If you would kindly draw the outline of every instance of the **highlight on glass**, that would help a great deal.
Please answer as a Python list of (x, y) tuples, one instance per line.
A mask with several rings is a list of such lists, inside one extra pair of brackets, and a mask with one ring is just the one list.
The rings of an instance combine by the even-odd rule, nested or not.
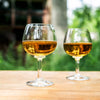
[(32, 81), (28, 81), (27, 84), (27, 85), (31, 86), (40, 87), (50, 86), (53, 85), (53, 82), (46, 80), (45, 80), (42, 78), (41, 78), (40, 74), (41, 76), (42, 67), (41, 63), (42, 61), (45, 57), (53, 52), (54, 52), (55, 49), (57, 44), (55, 33), (55, 31), (54, 27), (50, 24), (34, 23), (30, 23), (32, 24), (27, 24), (24, 31), (22, 43), (25, 51), (29, 54), (34, 56), (37, 59), (38, 63), (37, 72), (37, 77), (36, 79)]
[(90, 78), (86, 76), (82, 76), (79, 72), (79, 65), (80, 59), (84, 56), (85, 56), (91, 51), (92, 47), (92, 41), (90, 36), (90, 32), (86, 29), (72, 28), (74, 29), (68, 29), (65, 35), (64, 40), (64, 46), (63, 44), (65, 52), (69, 55), (73, 57), (75, 60), (77, 65), (75, 69), (75, 73), (76, 71), (75, 75), (70, 76), (66, 77), (67, 79), (72, 80), (87, 80)]

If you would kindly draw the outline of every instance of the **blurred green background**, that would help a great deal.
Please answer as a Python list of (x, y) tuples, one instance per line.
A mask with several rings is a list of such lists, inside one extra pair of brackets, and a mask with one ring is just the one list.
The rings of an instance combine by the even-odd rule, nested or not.
[[(68, 28), (88, 28), (91, 33), (91, 35), (93, 39), (93, 44), (91, 52), (86, 56), (81, 59), (80, 64), (80, 70), (83, 71), (100, 71), (100, 7), (98, 7), (94, 9), (90, 6), (86, 4), (83, 4), (82, 6), (73, 10), (73, 17), (71, 18), (67, 17), (69, 18), (66, 20), (71, 20), (71, 22), (68, 21), (67, 24), (68, 25), (64, 31), (65, 33), (68, 26)], [(2, 49), (2, 41), (0, 44), (0, 70), (36, 70), (38, 64), (36, 59), (32, 56), (24, 52), (21, 42), (21, 38), (20, 40), (20, 44), (18, 40), (15, 44), (15, 41), (10, 43), (7, 47), (5, 53)], [(59, 46), (58, 46), (54, 52), (55, 53), (48, 55), (45, 59), (44, 58), (42, 63), (43, 69), (43, 70), (56, 71), (71, 71), (75, 70), (75, 66), (76, 66), (74, 59), (70, 56), (66, 54), (64, 50)], [(17, 17), (17, 15), (16, 14), (17, 22), (16, 25), (14, 23), (14, 20), (12, 20), (11, 26), (14, 27), (13, 30), (16, 34), (19, 33), (15, 30), (18, 30), (19, 27), (19, 31), (22, 32), (23, 32), (25, 23), (25, 21), (24, 23), (25, 18)], [(36, 14), (38, 12), (33, 12), (33, 16), (34, 14), (36, 15), (31, 18), (29, 17), (31, 16), (27, 16), (28, 21), (33, 18), (34, 21), (32, 22), (41, 22), (41, 18), (35, 16), (39, 16)], [(2, 30), (4, 26), (5, 25), (9, 25), (9, 13), (6, 13), (8, 17), (6, 18), (5, 16), (5, 20), (7, 20), (4, 25), (1, 22), (1, 26), (0, 30)], [(9, 6), (10, 8), (9, 9), (7, 8), (8, 9), (2, 7), (0, 8), (0, 12), (6, 12), (11, 10), (9, 10), (11, 7), (14, 10), (12, 11), (13, 13), (15, 8), (10, 6)], [(20, 3), (19, 7), (16, 11), (20, 14), (25, 13), (23, 9), (21, 8)], [(20, 23), (21, 19), (22, 21), (17, 28), (17, 26), (18, 20)], [(36, 8), (34, 9), (43, 9), (42, 6), (39, 8), (34, 7)], [(38, 10), (39, 14), (42, 16), (41, 12), (42, 11)], [(19, 11), (17, 10), (20, 9), (22, 10), (22, 13), (18, 12)], [(1, 0), (0, 3), (0, 5), (2, 5)], [(16, 5), (18, 5), (18, 2), (16, 2)], [(12, 13), (12, 19), (14, 15)], [(16, 53), (17, 50), (17, 56), (15, 55)], [(40, 2), (39, 5), (41, 5), (42, 4)], [(0, 17), (3, 17), (1, 14)], [(23, 53), (24, 54), (26, 55), (23, 56)], [(24, 24), (23, 26), (20, 25)], [(19, 34), (17, 37), (20, 36)], [(2, 37), (1, 35), (0, 40)], [(7, 1), (10, 2), (10, 0)], [(26, 10), (28, 9), (27, 7)], [(20, 30), (21, 29), (22, 27), (22, 30)], [(36, 4), (38, 5), (38, 3)], [(5, 5), (7, 6), (7, 4)], [(2, 20), (0, 21), (2, 22)], [(24, 56), (24, 60), (23, 59)], [(30, 7), (31, 9), (31, 6)], [(9, 36), (10, 38), (10, 35)]]

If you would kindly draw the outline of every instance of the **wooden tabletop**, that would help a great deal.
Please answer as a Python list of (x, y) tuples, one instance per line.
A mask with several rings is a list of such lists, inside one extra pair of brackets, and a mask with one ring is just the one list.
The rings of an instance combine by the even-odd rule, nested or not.
[(59, 71), (55, 71), (49, 72), (51, 71), (42, 72), (42, 77), (50, 81), (54, 82), (54, 85), (49, 87), (34, 87), (28, 86), (27, 87), (26, 82), (30, 80), (34, 80), (36, 77), (36, 72), (34, 71), (0, 71), (0, 100), (100, 100), (100, 72), (81, 72), (81, 74), (85, 75), (90, 77), (90, 80), (86, 81), (74, 81), (68, 80), (64, 77), (75, 74), (73, 73), (75, 72)]

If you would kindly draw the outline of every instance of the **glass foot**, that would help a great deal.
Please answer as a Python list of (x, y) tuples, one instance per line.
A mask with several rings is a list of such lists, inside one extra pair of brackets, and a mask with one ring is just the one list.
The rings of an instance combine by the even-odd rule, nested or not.
[(81, 74), (77, 74), (75, 75), (74, 75), (66, 77), (67, 79), (72, 80), (79, 80), (77, 81), (89, 80), (89, 77), (80, 75)]
[(40, 78), (38, 79), (37, 79), (33, 81), (28, 81), (26, 84), (30, 86), (39, 87), (44, 87), (53, 85), (53, 82), (51, 82)]

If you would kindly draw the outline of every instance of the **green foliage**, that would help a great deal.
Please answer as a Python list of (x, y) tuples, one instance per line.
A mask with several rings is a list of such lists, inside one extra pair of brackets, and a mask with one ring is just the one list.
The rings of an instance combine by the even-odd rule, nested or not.
[[(26, 57), (25, 66), (23, 66), (22, 61), (23, 48), (22, 45), (19, 45), (17, 49), (18, 53), (17, 57), (16, 58), (14, 50), (13, 45), (11, 45), (8, 50), (7, 55), (5, 60), (0, 52), (0, 70), (37, 70), (37, 66), (38, 64), (36, 59), (32, 56), (26, 53)], [(87, 6), (88, 5), (83, 5), (83, 7), (81, 8), (79, 8), (74, 11), (74, 15), (75, 15), (74, 19), (72, 19), (73, 23), (68, 27), (77, 28), (88, 28), (90, 31), (95, 32), (100, 34), (100, 8), (99, 8), (94, 11), (92, 11), (92, 8)], [(75, 65), (75, 60), (70, 56), (65, 53), (64, 50), (60, 51), (59, 52), (59, 47), (54, 53), (49, 55), (44, 59), (43, 60), (42, 64), (43, 70), (48, 70), (55, 71), (53, 70), (59, 71), (63, 71), (67, 70), (74, 71), (75, 69), (76, 63)], [(86, 56), (81, 59), (80, 64), (80, 70), (89, 71), (100, 71), (100, 38), (99, 41), (93, 41), (93, 46), (91, 52)], [(61, 52), (63, 53), (60, 53)]]
[[(83, 5), (83, 7), (81, 8), (77, 8), (79, 9), (74, 10), (74, 16), (75, 16), (73, 20), (73, 22), (70, 26), (69, 24), (70, 29), (72, 27), (76, 28), (74, 27), (83, 28), (88, 28), (90, 32), (94, 32), (95, 34), (99, 34), (98, 36), (100, 36), (100, 18), (99, 15), (100, 17), (100, 8), (98, 8), (94, 11), (93, 12), (92, 8), (87, 6), (88, 5)], [(96, 71), (100, 70), (99, 65), (100, 67), (100, 60), (99, 62), (100, 58), (100, 45), (99, 47), (100, 43), (100, 37), (99, 38), (98, 42), (97, 40), (93, 40), (93, 46), (91, 52), (86, 56), (82, 59), (80, 64), (81, 68), (79, 69), (84, 70), (98, 70)]]
[(85, 57), (82, 59), (80, 66), (82, 66), (81, 70), (88, 70), (92, 71), (90, 70), (100, 71), (100, 49), (99, 44), (100, 46), (100, 41), (96, 42), (94, 42), (92, 48), (91, 52)]
[[(55, 53), (52, 54), (47, 56), (43, 61), (42, 64), (43, 70), (47, 70), (51, 71), (49, 70), (54, 71), (52, 70), (61, 71), (59, 70), (66, 71), (64, 70), (74, 71), (75, 69), (76, 63), (75, 65), (75, 60), (70, 56), (65, 53), (59, 53), (56, 49)], [(32, 56), (28, 54), (26, 54), (26, 62), (25, 66), (22, 66), (22, 48), (20, 45), (20, 49), (18, 60), (16, 60), (13, 56), (13, 52), (12, 54), (11, 50), (8, 50), (8, 53), (6, 61), (2, 56), (0, 53), (0, 70), (37, 70), (37, 66), (38, 64), (36, 59)], [(100, 41), (95, 42), (93, 43), (93, 47), (90, 53), (86, 56), (81, 59), (80, 64), (80, 70), (91, 71), (91, 70), (100, 71), (100, 49), (99, 44), (100, 46)]]
[(91, 21), (92, 20), (91, 16), (92, 18), (90, 11), (91, 13), (91, 8), (85, 5), (81, 8), (77, 8), (74, 12), (74, 14), (76, 18), (74, 18), (79, 20), (78, 25), (77, 27), (82, 28), (80, 27), (84, 26), (84, 24), (88, 21), (86, 20)]

